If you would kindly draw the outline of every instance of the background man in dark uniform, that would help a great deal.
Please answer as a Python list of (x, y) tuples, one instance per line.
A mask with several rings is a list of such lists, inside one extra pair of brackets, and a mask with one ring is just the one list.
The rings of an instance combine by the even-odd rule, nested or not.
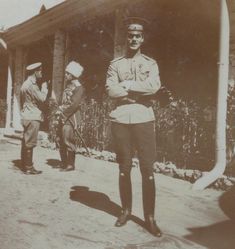
[(79, 107), (84, 95), (84, 88), (78, 80), (83, 71), (83, 67), (78, 63), (72, 60), (67, 66), (65, 70), (65, 78), (67, 85), (63, 93), (62, 103), (59, 107), (59, 111), (56, 112), (61, 117), (59, 133), (59, 139), (60, 155), (62, 163), (62, 171), (70, 171), (75, 169), (75, 165), (76, 141), (76, 136), (75, 131), (80, 121), (80, 116)]
[(33, 167), (33, 149), (37, 144), (38, 133), (40, 126), (40, 124), (43, 120), (43, 112), (42, 114), (43, 105), (47, 98), (48, 90), (46, 82), (41, 85), (40, 81), (42, 77), (42, 63), (39, 62), (34, 64), (29, 65), (26, 69), (28, 71), (29, 75), (25, 82), (22, 84), (21, 91), (21, 105), (22, 107), (21, 112), (22, 124), (24, 129), (23, 133), (23, 137), (21, 151), (21, 160), (23, 168), (24, 173), (29, 175), (32, 174), (39, 174), (42, 172), (37, 170)]
[(136, 149), (140, 163), (140, 168), (142, 176), (142, 189), (144, 216), (147, 230), (155, 236), (160, 237), (161, 233), (154, 219), (155, 205), (155, 184), (153, 172), (153, 164), (156, 158), (155, 130), (154, 125), (154, 113), (149, 100), (149, 96), (154, 94), (159, 90), (161, 85), (159, 75), (158, 67), (156, 61), (142, 54), (140, 49), (144, 39), (144, 24), (142, 19), (136, 18), (129, 18), (127, 28), (127, 51), (125, 56), (116, 59), (111, 62), (107, 73), (106, 88), (109, 96), (116, 101), (116, 108), (112, 111), (110, 115), (112, 123), (112, 133), (115, 145), (115, 150), (120, 171), (119, 176), (119, 186), (122, 209), (122, 213), (114, 225), (118, 227), (125, 225), (131, 215), (132, 203), (132, 190), (130, 173), (132, 165), (132, 158), (134, 149)]

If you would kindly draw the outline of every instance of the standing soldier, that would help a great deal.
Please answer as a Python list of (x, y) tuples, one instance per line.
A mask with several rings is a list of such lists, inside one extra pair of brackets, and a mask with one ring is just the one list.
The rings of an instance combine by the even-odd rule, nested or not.
[(115, 146), (115, 150), (117, 157), (117, 161), (119, 164), (119, 188), (122, 207), (122, 212), (114, 225), (118, 227), (125, 225), (130, 217), (132, 208), (132, 189), (130, 173), (132, 165), (132, 158), (134, 149), (137, 150), (142, 178), (142, 192), (144, 216), (146, 227), (150, 233), (157, 237), (161, 237), (161, 232), (154, 219), (155, 205), (155, 184), (153, 172), (153, 165), (156, 155), (155, 133), (154, 122), (155, 118), (151, 103), (149, 96), (154, 94), (159, 90), (161, 85), (159, 75), (158, 67), (156, 61), (141, 53), (140, 48), (144, 41), (144, 20), (139, 18), (129, 18), (127, 28), (127, 51), (125, 56), (115, 59), (110, 64), (107, 74), (106, 87), (108, 95), (116, 102), (116, 108), (110, 114), (112, 124), (111, 128)]
[(81, 75), (83, 71), (83, 67), (78, 63), (72, 60), (67, 66), (65, 70), (65, 80), (67, 84), (65, 89), (63, 93), (62, 102), (63, 103), (59, 106), (59, 110), (55, 113), (60, 116), (59, 139), (59, 145), (60, 155), (62, 163), (62, 171), (70, 171), (75, 169), (75, 164), (76, 142), (76, 137), (75, 132), (80, 121), (80, 114), (79, 109), (84, 93), (84, 88), (78, 80)]
[(43, 105), (47, 98), (48, 90), (46, 82), (41, 85), (40, 81), (42, 77), (42, 63), (38, 62), (30, 65), (25, 69), (28, 71), (29, 75), (26, 81), (22, 84), (21, 91), (21, 103), (22, 107), (21, 112), (22, 124), (24, 129), (23, 134), (22, 144), (21, 151), (21, 160), (24, 173), (28, 175), (33, 175), (43, 173), (37, 170), (33, 167), (33, 148), (37, 145), (37, 141), (40, 124), (43, 120), (43, 115), (42, 113)]

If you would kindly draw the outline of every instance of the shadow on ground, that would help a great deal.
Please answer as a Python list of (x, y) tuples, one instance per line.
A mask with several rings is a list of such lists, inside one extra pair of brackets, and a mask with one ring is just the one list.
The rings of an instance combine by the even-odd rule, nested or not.
[(197, 249), (199, 248), (198, 245), (192, 242), (187, 240), (173, 235), (168, 234), (164, 234), (162, 238), (158, 238), (148, 241), (142, 242), (144, 243), (132, 244), (127, 244), (126, 246), (122, 247), (107, 247), (104, 249)]
[[(229, 218), (235, 222), (235, 184), (231, 189), (222, 194), (219, 200), (219, 204), (224, 213), (226, 214), (228, 218)], [(235, 244), (234, 247), (235, 249)]]
[(47, 159), (47, 162), (46, 163), (53, 168), (60, 168), (61, 164), (61, 161), (57, 159)]
[(185, 237), (188, 239), (204, 246), (209, 249), (231, 249), (235, 248), (235, 191), (235, 185), (231, 189), (221, 195), (219, 199), (219, 204), (224, 213), (228, 216), (229, 220), (226, 220), (222, 222), (210, 225), (206, 227), (190, 228), (191, 234)]
[[(74, 186), (70, 189), (74, 190), (70, 192), (70, 198), (71, 200), (79, 202), (89, 207), (97, 209), (107, 213), (115, 217), (119, 216), (121, 212), (121, 207), (112, 201), (111, 201), (109, 197), (103, 193), (98, 192), (94, 191), (90, 191), (88, 187), (82, 186)], [(131, 220), (142, 227), (145, 228), (144, 223), (144, 221), (137, 217), (133, 215), (132, 215), (130, 219)]]
[(229, 220), (225, 221), (208, 226), (204, 227), (190, 228), (191, 234), (186, 236), (185, 237), (185, 238), (203, 246), (209, 249), (234, 249), (235, 247), (235, 238), (234, 234), (235, 228), (235, 223), (232, 221)]
[(12, 162), (14, 167), (19, 170), (23, 172), (24, 171), (23, 166), (20, 159), (16, 159), (18, 160), (13, 160)]

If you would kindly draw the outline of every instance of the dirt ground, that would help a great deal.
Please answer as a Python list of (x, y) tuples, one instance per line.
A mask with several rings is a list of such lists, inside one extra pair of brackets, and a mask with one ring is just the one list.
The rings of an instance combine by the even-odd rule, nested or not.
[(19, 169), (20, 146), (8, 144), (0, 144), (0, 249), (154, 249), (173, 249), (177, 248), (184, 249), (204, 248), (215, 249), (235, 249), (235, 224), (232, 220), (235, 215), (235, 189), (225, 192), (208, 189), (204, 191), (192, 191), (190, 183), (161, 175), (156, 175), (157, 196), (156, 205), (156, 215), (157, 221), (164, 234), (162, 238), (155, 238), (144, 229), (141, 193), (141, 180), (138, 168), (133, 168), (132, 172), (133, 188), (133, 218), (125, 226), (120, 228), (114, 227), (115, 220), (120, 211), (120, 203), (118, 191), (118, 168), (116, 164), (88, 158), (78, 155), (76, 157), (76, 170), (72, 172), (62, 172), (52, 167), (57, 164), (59, 157), (58, 152), (41, 148), (36, 148), (34, 154), (35, 167), (44, 171), (41, 175), (24, 175)]

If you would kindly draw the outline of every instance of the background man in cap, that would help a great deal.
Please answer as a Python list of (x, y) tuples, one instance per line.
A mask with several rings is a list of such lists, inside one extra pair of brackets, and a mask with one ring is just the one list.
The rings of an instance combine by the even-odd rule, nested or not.
[(70, 171), (75, 169), (75, 164), (76, 142), (76, 138), (75, 131), (80, 121), (80, 116), (79, 107), (84, 95), (84, 88), (78, 80), (81, 75), (83, 71), (83, 67), (78, 63), (72, 60), (67, 66), (65, 70), (65, 80), (67, 84), (65, 89), (63, 93), (62, 102), (57, 113), (61, 117), (60, 121), (59, 138), (59, 143), (60, 155), (62, 163), (61, 168), (62, 166), (62, 171)]
[(37, 141), (38, 133), (40, 126), (40, 124), (43, 120), (43, 116), (42, 111), (44, 102), (46, 101), (48, 92), (47, 83), (40, 84), (40, 80), (42, 79), (42, 63), (38, 62), (30, 65), (26, 69), (29, 73), (27, 80), (22, 84), (21, 91), (21, 105), (22, 107), (21, 112), (22, 124), (24, 129), (23, 133), (23, 137), (21, 151), (21, 159), (24, 173), (29, 175), (32, 174), (39, 174), (43, 171), (36, 170), (33, 166), (33, 148), (37, 145)]
[(156, 153), (154, 119), (155, 121), (154, 113), (149, 100), (149, 96), (154, 94), (159, 90), (161, 85), (159, 75), (158, 67), (156, 61), (142, 54), (140, 48), (144, 41), (144, 26), (143, 19), (135, 18), (129, 18), (127, 28), (127, 50), (125, 56), (112, 60), (107, 73), (106, 87), (108, 94), (116, 103), (116, 108), (112, 111), (110, 115), (112, 123), (111, 129), (115, 145), (115, 150), (120, 171), (119, 176), (119, 188), (122, 207), (122, 213), (114, 225), (118, 227), (125, 225), (131, 215), (132, 203), (132, 190), (130, 173), (132, 165), (133, 147), (137, 150), (142, 178), (142, 188), (144, 216), (147, 230), (155, 236), (160, 237), (161, 233), (154, 219), (155, 205), (155, 184), (153, 172), (153, 164), (155, 160)]

